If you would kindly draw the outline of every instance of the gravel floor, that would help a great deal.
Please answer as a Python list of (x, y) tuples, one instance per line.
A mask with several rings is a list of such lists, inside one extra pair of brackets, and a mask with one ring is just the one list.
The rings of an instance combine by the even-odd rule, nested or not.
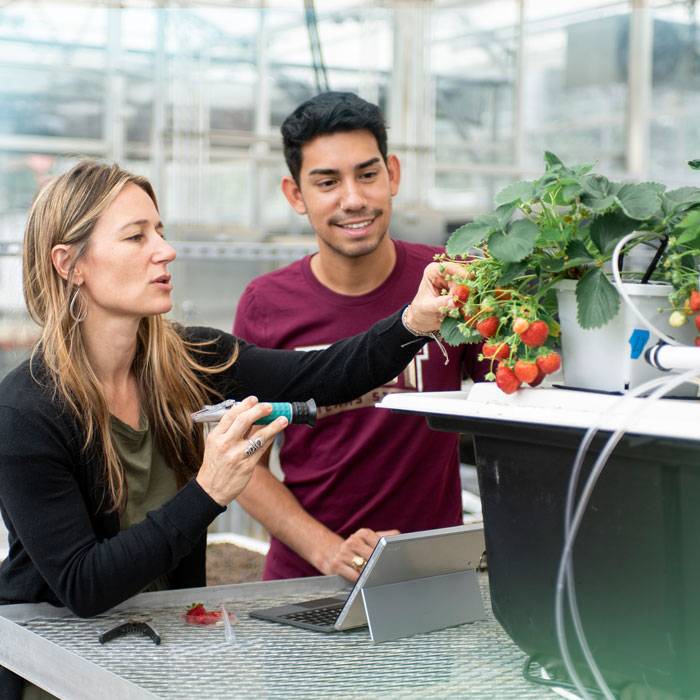
[(262, 555), (232, 544), (223, 543), (219, 544), (209, 544), (207, 548), (207, 585), (215, 585), (256, 581), (261, 580), (264, 559)]

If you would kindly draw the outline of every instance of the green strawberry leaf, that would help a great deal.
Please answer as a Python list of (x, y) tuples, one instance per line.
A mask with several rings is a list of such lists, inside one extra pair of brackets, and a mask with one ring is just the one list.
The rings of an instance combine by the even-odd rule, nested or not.
[(584, 194), (593, 199), (603, 199), (609, 196), (616, 194), (619, 187), (602, 175), (594, 174), (589, 174), (584, 177), (580, 181)]
[(563, 205), (569, 204), (575, 201), (575, 199), (581, 195), (583, 191), (581, 184), (577, 180), (564, 185), (557, 198)]
[(687, 229), (677, 238), (677, 244), (691, 248), (700, 248), (700, 229)]
[(596, 213), (602, 213), (612, 208), (616, 203), (616, 199), (614, 195), (600, 198), (595, 198), (584, 193), (581, 199), (584, 205)]
[(537, 246), (543, 247), (554, 246), (558, 246), (567, 238), (567, 233), (558, 226), (554, 225), (550, 226), (546, 225), (539, 229), (537, 241)]
[(513, 201), (498, 206), (494, 213), (495, 218), (498, 222), (499, 228), (504, 229), (511, 219), (513, 213), (517, 207), (517, 202)]
[(516, 202), (516, 203), (529, 201), (533, 198), (535, 190), (535, 183), (531, 181), (519, 181), (509, 185), (500, 191), (495, 197), (494, 202), (496, 206)]
[(661, 206), (661, 199), (659, 189), (659, 185), (655, 183), (641, 183), (639, 184), (626, 184), (621, 187), (617, 194), (617, 200), (626, 215), (631, 218), (641, 221), (648, 220), (658, 211)]
[(588, 329), (601, 327), (610, 321), (618, 312), (620, 305), (620, 300), (617, 291), (600, 268), (595, 267), (587, 272), (579, 281), (576, 287), (577, 309), (577, 320), (582, 328)]
[(682, 229), (686, 229), (693, 228), (700, 225), (700, 210), (693, 210), (686, 215), (678, 224), (678, 228)]
[(694, 187), (682, 187), (676, 189), (664, 192), (667, 198), (676, 203), (700, 203), (700, 188)]
[(564, 258), (547, 257), (541, 260), (540, 265), (541, 269), (546, 272), (559, 272), (563, 270), (565, 266), (565, 262)]
[(696, 170), (700, 170), (700, 159), (696, 159), (688, 161), (688, 166), (689, 164), (690, 168)]
[(520, 219), (513, 222), (504, 230), (493, 233), (488, 240), (489, 251), (496, 259), (508, 263), (519, 262), (532, 252), (539, 232), (538, 226), (528, 219)]
[(529, 263), (523, 260), (522, 262), (510, 263), (505, 264), (502, 269), (502, 273), (498, 280), (497, 285), (500, 287), (505, 287), (509, 285), (517, 278), (526, 273), (529, 267)]
[(549, 151), (545, 151), (544, 156), (545, 163), (548, 170), (559, 167), (560, 168), (565, 168), (564, 164), (556, 155)]
[[(446, 317), (442, 321), (440, 329), (440, 333), (445, 342), (449, 345), (456, 346), (466, 343), (472, 343), (477, 342), (482, 339), (480, 334), (469, 327), (459, 319), (450, 317)], [(474, 333), (479, 338), (472, 339)]]
[(464, 257), (468, 255), (470, 249), (476, 247), (485, 241), (488, 236), (499, 228), (498, 220), (492, 215), (486, 215), (478, 217), (472, 222), (465, 224), (454, 231), (447, 242), (446, 249), (447, 254), (452, 257), (460, 256)]
[(619, 240), (636, 229), (639, 222), (626, 216), (621, 212), (614, 211), (595, 218), (590, 225), (590, 239), (602, 254), (606, 254), (612, 251)]
[(567, 258), (564, 265), (564, 269), (569, 269), (573, 267), (578, 267), (587, 265), (592, 263), (595, 259), (588, 251), (583, 241), (577, 240), (573, 240), (567, 245), (566, 252)]

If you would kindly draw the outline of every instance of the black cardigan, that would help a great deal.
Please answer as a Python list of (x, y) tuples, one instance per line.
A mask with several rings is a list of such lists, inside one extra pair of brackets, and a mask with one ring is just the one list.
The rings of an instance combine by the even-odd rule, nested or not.
[[(206, 528), (223, 509), (192, 479), (174, 497), (137, 524), (120, 532), (118, 514), (109, 511), (97, 450), (83, 452), (84, 436), (77, 422), (48, 391), (31, 378), (28, 360), (10, 373), (0, 384), (0, 510), (9, 533), (10, 554), (0, 567), (0, 604), (46, 602), (67, 607), (78, 616), (94, 616), (133, 596), (160, 575), (168, 572), (172, 588), (205, 586)], [(395, 377), (425, 342), (405, 331), (398, 312), (374, 325), (368, 332), (336, 343), (324, 351), (300, 352), (258, 348), (223, 332), (205, 328), (180, 329), (188, 340), (215, 340), (206, 354), (196, 354), (202, 364), (216, 365), (229, 358), (238, 343), (239, 357), (228, 371), (207, 378), (223, 396), (241, 399), (253, 394), (266, 401), (293, 401), (314, 398), (320, 406), (349, 401)], [(0, 667), (0, 698), (18, 691), (20, 680)], [(35, 373), (41, 373), (41, 364), (35, 364)]]
[[(223, 509), (192, 480), (160, 508), (149, 513), (144, 521), (121, 532), (117, 513), (109, 512), (97, 450), (83, 453), (84, 436), (76, 420), (31, 377), (27, 361), (11, 372), (0, 385), (0, 509), (9, 533), (10, 554), (0, 568), (0, 603), (43, 602), (66, 606), (79, 616), (92, 616), (110, 608), (137, 593), (158, 576), (168, 572), (174, 589), (205, 585), (204, 553), (206, 528)], [(299, 352), (257, 348), (220, 331), (202, 328), (182, 329), (188, 340), (216, 340), (209, 353), (196, 355), (202, 363), (217, 364), (230, 356), (238, 341), (239, 357), (228, 371), (210, 377), (222, 395), (239, 399), (254, 394), (262, 400), (304, 400), (313, 397), (320, 406), (348, 401), (395, 377), (424, 343), (404, 330), (398, 313), (374, 325), (367, 333), (343, 340), (322, 351)]]

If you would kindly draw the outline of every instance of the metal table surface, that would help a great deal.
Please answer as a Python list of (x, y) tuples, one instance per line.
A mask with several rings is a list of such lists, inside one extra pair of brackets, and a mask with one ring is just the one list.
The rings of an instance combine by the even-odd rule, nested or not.
[[(345, 585), (339, 577), (323, 577), (142, 594), (106, 614), (83, 620), (49, 605), (0, 606), (0, 662), (63, 698), (92, 698), (204, 698), (481, 698), (518, 699), (556, 697), (549, 689), (528, 683), (520, 674), (525, 657), (491, 615), (486, 574), (481, 576), (481, 587), (488, 615), (486, 620), (382, 644), (371, 643), (367, 628), (329, 635), (249, 618), (247, 612), (256, 607), (336, 593)], [(199, 627), (187, 624), (180, 618), (189, 603), (202, 601), (208, 606), (224, 604), (240, 618), (234, 627), (236, 642), (227, 643), (222, 626)], [(159, 647), (145, 636), (131, 634), (101, 645), (97, 635), (130, 614), (148, 614), (163, 640)]]

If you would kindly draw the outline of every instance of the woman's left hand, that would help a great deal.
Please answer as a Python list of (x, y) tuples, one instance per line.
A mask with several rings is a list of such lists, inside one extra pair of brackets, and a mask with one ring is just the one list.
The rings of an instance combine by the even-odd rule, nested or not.
[(425, 269), (417, 292), (410, 304), (406, 313), (406, 323), (413, 329), (422, 333), (436, 332), (439, 328), (444, 314), (441, 309), (454, 307), (454, 295), (450, 293), (453, 288), (457, 286), (456, 282), (446, 280), (444, 275), (464, 275), (464, 266), (454, 263), (439, 263), (435, 262), (429, 264)]

